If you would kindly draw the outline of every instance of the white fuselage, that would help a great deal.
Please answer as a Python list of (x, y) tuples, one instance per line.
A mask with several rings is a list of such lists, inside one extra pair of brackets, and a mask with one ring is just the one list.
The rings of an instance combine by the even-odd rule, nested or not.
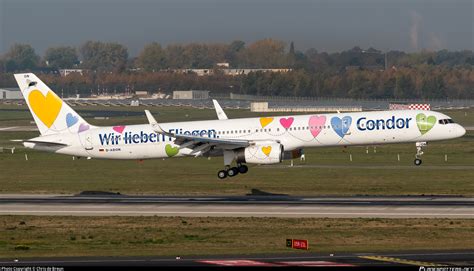
[[(224, 139), (243, 139), (251, 141), (270, 141), (282, 143), (285, 151), (312, 147), (386, 144), (391, 143), (416, 142), (423, 142), (450, 139), (459, 137), (465, 134), (465, 129), (460, 125), (453, 123), (443, 123), (439, 121), (451, 118), (439, 112), (428, 111), (404, 110), (402, 111), (381, 111), (350, 113), (280, 116), (270, 117), (164, 123), (160, 125), (164, 130), (172, 133)], [(110, 159), (144, 159), (188, 156), (193, 151), (183, 146), (179, 147), (173, 143), (174, 139), (168, 136), (156, 133), (149, 124), (108, 127), (96, 127), (80, 133), (66, 133), (39, 137), (44, 141), (61, 142), (69, 146), (39, 146), (34, 143), (24, 143), (26, 147), (77, 156)], [(425, 122), (417, 121), (424, 116)]]

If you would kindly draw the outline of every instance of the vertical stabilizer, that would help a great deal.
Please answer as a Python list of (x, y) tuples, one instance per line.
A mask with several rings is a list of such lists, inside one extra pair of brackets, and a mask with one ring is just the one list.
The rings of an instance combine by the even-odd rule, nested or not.
[(73, 133), (84, 132), (92, 127), (81, 117), (66, 103), (62, 100), (46, 85), (35, 75), (31, 73), (25, 73), (23, 74), (15, 74), (15, 78), (39, 130), (42, 135), (47, 135), (66, 132)]

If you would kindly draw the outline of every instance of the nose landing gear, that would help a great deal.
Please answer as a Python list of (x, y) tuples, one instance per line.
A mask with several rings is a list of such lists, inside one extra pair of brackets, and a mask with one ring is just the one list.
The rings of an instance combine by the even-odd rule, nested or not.
[(417, 166), (420, 166), (422, 163), (421, 156), (425, 153), (422, 151), (424, 146), (425, 148), (427, 144), (426, 142), (416, 142), (416, 146), (417, 152), (415, 156), (414, 164)]

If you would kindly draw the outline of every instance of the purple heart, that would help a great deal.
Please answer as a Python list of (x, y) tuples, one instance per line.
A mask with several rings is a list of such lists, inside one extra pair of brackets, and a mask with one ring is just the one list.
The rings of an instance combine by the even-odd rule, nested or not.
[(78, 133), (84, 132), (85, 131), (89, 129), (90, 127), (89, 125), (82, 123), (81, 123), (80, 127), (79, 125)]

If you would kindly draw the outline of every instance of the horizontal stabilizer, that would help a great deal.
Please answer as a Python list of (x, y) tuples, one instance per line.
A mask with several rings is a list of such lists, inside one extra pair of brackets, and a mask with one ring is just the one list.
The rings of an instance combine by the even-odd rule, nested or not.
[(13, 142), (31, 143), (37, 144), (39, 145), (56, 146), (70, 146), (67, 144), (61, 143), (48, 141), (30, 140), (9, 140)]

